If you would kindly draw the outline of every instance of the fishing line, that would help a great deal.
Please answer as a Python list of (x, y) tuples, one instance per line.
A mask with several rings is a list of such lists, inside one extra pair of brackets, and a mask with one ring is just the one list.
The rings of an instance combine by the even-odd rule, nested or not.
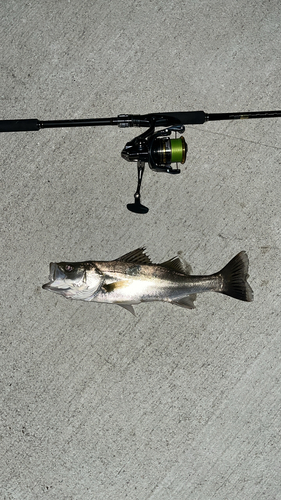
[(197, 131), (204, 134), (204, 133), (216, 135), (242, 141), (245, 142), (252, 143), (252, 144), (270, 148), (273, 149), (280, 150), (281, 148), (281, 147), (270, 145), (262, 143), (247, 139), (239, 137), (233, 136), (220, 132), (215, 132), (208, 130), (204, 130), (196, 128), (192, 126), (189, 126), (188, 129), (196, 130)]

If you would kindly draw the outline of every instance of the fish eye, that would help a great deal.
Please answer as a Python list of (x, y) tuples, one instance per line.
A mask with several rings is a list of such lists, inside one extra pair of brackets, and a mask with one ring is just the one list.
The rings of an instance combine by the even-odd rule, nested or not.
[(66, 272), (70, 272), (74, 270), (74, 267), (68, 264), (67, 263), (64, 267), (64, 268)]

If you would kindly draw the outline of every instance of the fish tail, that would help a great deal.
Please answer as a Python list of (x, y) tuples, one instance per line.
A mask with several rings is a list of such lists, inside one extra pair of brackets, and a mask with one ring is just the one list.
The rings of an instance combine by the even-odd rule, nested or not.
[(222, 279), (221, 288), (219, 292), (240, 300), (247, 301), (253, 301), (253, 292), (250, 286), (247, 281), (249, 261), (246, 253), (247, 252), (243, 251), (238, 254), (217, 274)]

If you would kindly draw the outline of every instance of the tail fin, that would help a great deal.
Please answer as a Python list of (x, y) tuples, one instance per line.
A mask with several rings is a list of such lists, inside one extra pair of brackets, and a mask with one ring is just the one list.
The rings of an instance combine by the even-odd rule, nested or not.
[(224, 294), (228, 295), (234, 298), (245, 301), (253, 301), (253, 292), (250, 286), (247, 282), (249, 261), (246, 252), (243, 251), (238, 254), (217, 274), (221, 276), (222, 280), (222, 287), (219, 291)]

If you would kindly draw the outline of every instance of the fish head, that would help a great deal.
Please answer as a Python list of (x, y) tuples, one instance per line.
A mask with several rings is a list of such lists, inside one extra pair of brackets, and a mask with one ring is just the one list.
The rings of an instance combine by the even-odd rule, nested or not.
[(91, 264), (82, 262), (78, 263), (61, 262), (59, 263), (50, 263), (49, 283), (44, 284), (42, 288), (60, 294), (67, 298), (82, 300), (89, 300), (99, 288), (102, 280), (100, 274), (95, 270)]

